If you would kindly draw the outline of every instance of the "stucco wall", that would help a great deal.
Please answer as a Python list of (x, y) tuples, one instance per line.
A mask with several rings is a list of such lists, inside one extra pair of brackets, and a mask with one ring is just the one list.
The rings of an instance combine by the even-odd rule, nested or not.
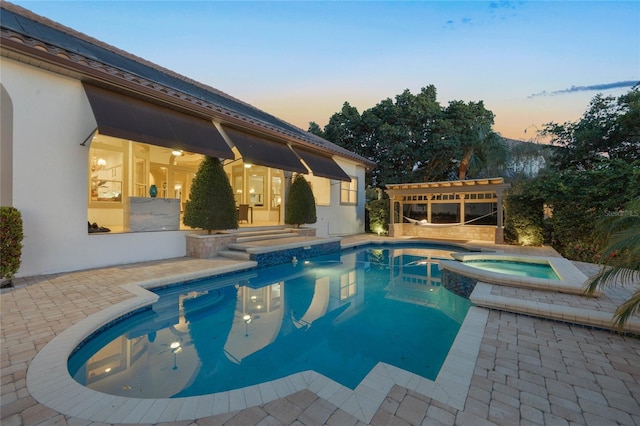
[[(4, 58), (0, 60), (1, 82), (11, 100), (13, 111), (12, 136), (13, 166), (12, 189), (13, 206), (23, 212), (24, 234), (22, 264), (17, 276), (27, 276), (186, 256), (185, 231), (172, 231), (117, 234), (87, 234), (88, 166), (89, 142), (85, 147), (80, 145), (97, 126), (81, 83), (77, 80)], [(358, 177), (358, 203), (357, 207), (340, 205), (340, 183), (331, 186), (331, 207), (317, 207), (318, 222), (313, 226), (318, 236), (354, 234), (364, 232), (364, 168), (350, 161), (337, 161), (349, 175)], [(8, 116), (3, 110), (2, 117)]]
[(316, 235), (320, 237), (350, 235), (364, 232), (365, 206), (365, 168), (344, 160), (336, 159), (336, 163), (350, 176), (354, 176), (358, 178), (358, 201), (356, 206), (340, 204), (340, 182), (335, 180), (331, 180), (331, 206), (316, 206), (317, 220), (316, 224), (304, 225), (306, 227), (312, 227), (316, 229)]
[(80, 81), (47, 72), (2, 57), (0, 64), (2, 83), (11, 99), (13, 107), (13, 205), (22, 212), (24, 225), (22, 264), (17, 276), (26, 276), (149, 260), (184, 256), (186, 249), (184, 233), (179, 231), (129, 234), (87, 234), (87, 175), (89, 146), (79, 145), (97, 127)]

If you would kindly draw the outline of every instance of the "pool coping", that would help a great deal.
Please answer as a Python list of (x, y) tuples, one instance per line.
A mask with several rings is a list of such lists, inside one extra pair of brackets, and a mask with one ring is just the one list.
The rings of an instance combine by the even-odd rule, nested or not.
[(369, 423), (393, 386), (397, 384), (462, 411), (467, 396), (488, 317), (488, 310), (476, 307), (470, 307), (435, 382), (386, 363), (379, 362), (353, 391), (348, 388), (314, 371), (306, 371), (268, 382), (230, 391), (192, 397), (148, 399), (114, 396), (90, 389), (76, 382), (68, 371), (67, 360), (74, 349), (99, 328), (134, 310), (149, 306), (159, 298), (148, 289), (196, 279), (254, 268), (257, 262), (247, 261), (232, 265), (126, 284), (120, 286), (132, 293), (134, 297), (93, 314), (70, 327), (52, 339), (37, 353), (27, 371), (26, 383), (31, 396), (42, 404), (62, 414), (95, 422), (118, 423), (153, 423), (192, 420), (261, 405), (305, 389), (309, 390), (365, 423)]
[[(587, 326), (610, 331), (615, 329), (613, 322), (612, 313), (583, 308), (545, 303), (533, 300), (501, 296), (492, 294), (493, 284), (478, 281), (469, 298), (476, 306), (528, 315)], [(640, 335), (640, 319), (633, 317), (628, 319), (622, 331), (634, 334)]]
[[(585, 285), (588, 277), (575, 267), (572, 262), (564, 258), (520, 255), (509, 255), (494, 253), (452, 253), (453, 260), (440, 260), (440, 268), (471, 278), (477, 281), (515, 287), (535, 289), (581, 295), (585, 295)], [(495, 260), (518, 261), (541, 264), (549, 264), (558, 276), (558, 280), (518, 276), (509, 274), (503, 274), (472, 267), (464, 264), (463, 260)], [(594, 296), (599, 296), (602, 291), (595, 291)]]

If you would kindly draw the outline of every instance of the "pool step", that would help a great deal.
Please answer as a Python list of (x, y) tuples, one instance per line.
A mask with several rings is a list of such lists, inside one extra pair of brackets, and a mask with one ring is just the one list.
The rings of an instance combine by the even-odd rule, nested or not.
[(273, 264), (282, 263), (283, 259), (290, 261), (293, 256), (303, 257), (308, 253), (323, 254), (329, 250), (335, 250), (335, 245), (342, 239), (338, 237), (324, 238), (318, 238), (314, 236), (300, 235), (297, 229), (281, 227), (283, 228), (260, 229), (237, 232), (237, 241), (227, 245), (226, 249), (218, 252), (218, 256), (236, 260), (254, 260), (262, 264)]
[(221, 250), (218, 254), (219, 256), (235, 260), (250, 260), (250, 254), (245, 251), (235, 250), (231, 249), (233, 250)]
[(257, 241), (270, 240), (295, 237), (299, 235), (294, 232), (285, 232), (279, 231), (281, 232), (272, 232), (267, 234), (253, 235), (238, 237), (237, 240), (238, 243), (252, 242)]
[(251, 255), (246, 249), (253, 247), (258, 243), (276, 240), (284, 242), (291, 241), (288, 239), (294, 239), (299, 238), (299, 234), (295, 229), (282, 227), (277, 228), (257, 229), (238, 232), (237, 242), (228, 246), (227, 249), (219, 252), (219, 256), (236, 260), (250, 260)]

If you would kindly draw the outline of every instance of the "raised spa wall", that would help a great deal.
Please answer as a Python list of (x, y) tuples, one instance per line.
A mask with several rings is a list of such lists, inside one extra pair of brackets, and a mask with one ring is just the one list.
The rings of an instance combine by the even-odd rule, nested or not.
[(478, 281), (476, 278), (468, 277), (445, 269), (441, 269), (441, 283), (446, 289), (462, 297), (469, 299), (469, 297), (473, 291)]

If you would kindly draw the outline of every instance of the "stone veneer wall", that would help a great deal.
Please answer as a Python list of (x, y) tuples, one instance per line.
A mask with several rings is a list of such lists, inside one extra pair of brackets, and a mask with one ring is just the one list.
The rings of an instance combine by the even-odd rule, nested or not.
[(457, 240), (476, 240), (481, 241), (496, 242), (496, 227), (490, 225), (486, 226), (478, 225), (439, 226), (421, 226), (413, 224), (402, 224), (402, 236), (409, 236), (427, 238)]
[(464, 276), (450, 271), (446, 269), (441, 269), (441, 282), (444, 287), (454, 293), (460, 296), (468, 299), (470, 295), (473, 291), (477, 283), (476, 279)]
[(315, 237), (316, 235), (316, 229), (314, 228), (294, 228), (294, 231), (300, 236), (308, 236)]
[(213, 258), (218, 255), (219, 251), (227, 249), (228, 245), (237, 242), (237, 234), (214, 234), (210, 235), (206, 234), (190, 234), (186, 236), (186, 254), (188, 257), (201, 258)]

